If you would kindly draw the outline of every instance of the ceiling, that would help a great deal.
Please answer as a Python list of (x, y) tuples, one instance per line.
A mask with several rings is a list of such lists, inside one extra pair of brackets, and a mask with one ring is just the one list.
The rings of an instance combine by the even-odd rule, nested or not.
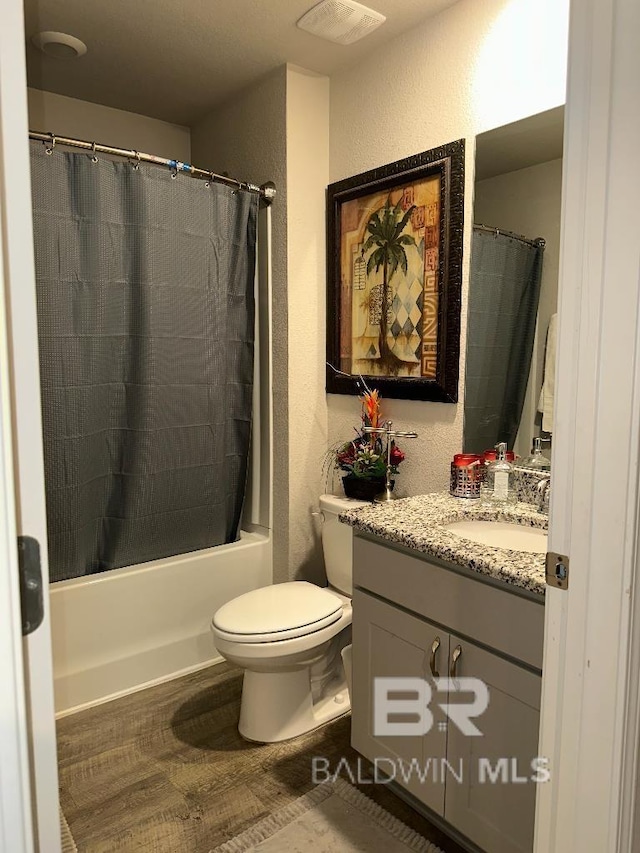
[(561, 158), (563, 153), (564, 119), (564, 105), (480, 134), (476, 138), (476, 163), (475, 180), (478, 181)]
[(212, 108), (287, 61), (327, 76), (358, 62), (381, 45), (457, 2), (452, 0), (371, 0), (370, 6), (388, 17), (386, 22), (363, 40), (350, 46), (334, 44), (297, 29), (296, 22), (316, 0), (126, 0), (24, 0), (27, 39), (44, 30), (64, 31), (84, 41), (89, 48), (85, 57), (69, 60), (47, 57), (29, 43), (27, 50), (28, 83), (33, 87), (186, 125), (192, 124)]

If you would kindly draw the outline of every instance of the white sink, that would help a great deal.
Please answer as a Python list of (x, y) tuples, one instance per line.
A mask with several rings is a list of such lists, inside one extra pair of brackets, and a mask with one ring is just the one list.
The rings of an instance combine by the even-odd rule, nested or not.
[(475, 520), (458, 521), (445, 525), (445, 529), (457, 536), (480, 544), (532, 553), (544, 554), (547, 550), (547, 532), (540, 529), (508, 522)]

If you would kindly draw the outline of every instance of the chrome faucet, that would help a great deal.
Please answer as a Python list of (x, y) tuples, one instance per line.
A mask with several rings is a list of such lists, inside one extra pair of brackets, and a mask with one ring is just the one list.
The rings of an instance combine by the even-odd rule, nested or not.
[(538, 512), (549, 514), (549, 503), (551, 484), (551, 479), (550, 475), (546, 475), (540, 479), (537, 485), (538, 499)]

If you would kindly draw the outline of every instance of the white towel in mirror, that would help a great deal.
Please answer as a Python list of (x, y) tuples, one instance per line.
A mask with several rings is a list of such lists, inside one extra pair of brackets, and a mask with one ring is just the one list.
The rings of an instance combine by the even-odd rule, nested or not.
[(538, 405), (538, 411), (542, 413), (542, 423), (541, 427), (544, 432), (553, 433), (555, 382), (556, 355), (557, 339), (557, 314), (553, 314), (550, 319), (547, 335), (544, 370), (544, 378)]

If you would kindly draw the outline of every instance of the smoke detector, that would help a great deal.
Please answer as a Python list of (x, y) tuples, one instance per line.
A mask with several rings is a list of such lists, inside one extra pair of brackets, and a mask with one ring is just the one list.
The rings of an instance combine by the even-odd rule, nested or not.
[(370, 33), (387, 20), (385, 16), (353, 0), (323, 0), (298, 19), (297, 27), (332, 42), (345, 45), (356, 42)]
[(43, 31), (33, 36), (31, 40), (34, 46), (36, 47), (48, 56), (64, 59), (76, 58), (83, 55), (87, 52), (87, 45), (79, 39), (69, 34), (53, 31)]

